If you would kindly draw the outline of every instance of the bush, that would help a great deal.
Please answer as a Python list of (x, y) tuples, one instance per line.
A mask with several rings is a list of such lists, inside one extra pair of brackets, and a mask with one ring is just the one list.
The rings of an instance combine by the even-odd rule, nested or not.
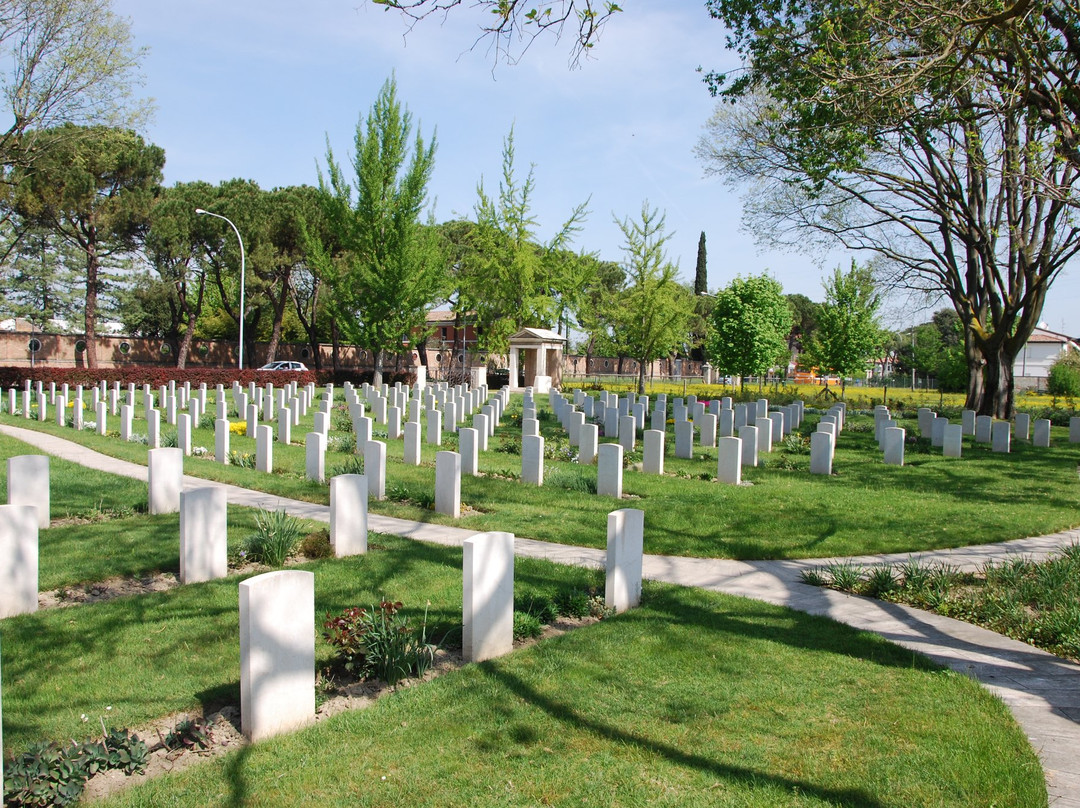
[(1080, 396), (1080, 357), (1072, 352), (1068, 352), (1055, 361), (1049, 371), (1047, 382), (1048, 392), (1055, 396), (1076, 397)]
[(410, 675), (421, 676), (431, 667), (437, 646), (429, 642), (427, 636), (427, 608), (418, 633), (409, 623), (408, 618), (399, 614), (403, 604), (399, 602), (382, 601), (379, 606), (368, 609), (351, 607), (335, 618), (328, 612), (322, 634), (329, 644), (336, 649), (338, 658), (346, 670), (362, 678), (371, 677), (382, 679), (391, 687)]
[(244, 550), (248, 558), (271, 567), (281, 566), (289, 556), (295, 552), (301, 538), (301, 523), (281, 509), (276, 511), (259, 511), (255, 513), (256, 532), (248, 537), (244, 542)]

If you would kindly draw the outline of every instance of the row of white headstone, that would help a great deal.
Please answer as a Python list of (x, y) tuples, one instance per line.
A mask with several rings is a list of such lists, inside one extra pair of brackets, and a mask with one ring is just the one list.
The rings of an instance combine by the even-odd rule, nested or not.
[[(148, 478), (149, 510), (151, 514), (179, 513), (179, 562), (181, 583), (192, 583), (224, 577), (227, 573), (227, 501), (225, 489), (217, 486), (184, 487), (183, 456), (179, 449), (164, 448), (148, 451)], [(0, 507), (0, 618), (36, 611), (38, 588), (39, 530), (49, 527), (50, 489), (48, 456), (26, 455), (8, 458), (8, 504)], [(330, 541), (337, 557), (367, 552), (369, 486), (365, 475), (345, 474), (330, 479)]]
[[(253, 742), (309, 724), (315, 715), (314, 580), (314, 573), (289, 570), (262, 574), (240, 583), (241, 720), (243, 733)], [(497, 657), (513, 649), (514, 534), (502, 532), (476, 534), (463, 542), (463, 575), (462, 642), (464, 659), (473, 663)], [(624, 509), (609, 513), (605, 603), (619, 613), (640, 604), (642, 582), (644, 514), (640, 510)]]
[[(241, 722), (243, 734), (254, 742), (310, 723), (315, 715), (314, 573), (306, 571), (282, 570), (255, 576), (239, 583), (239, 601), (241, 676)], [(514, 535), (503, 531), (475, 535), (463, 542), (463, 655), (466, 661), (481, 661), (503, 655), (513, 648)], [(639, 605), (642, 592), (644, 514), (640, 510), (624, 509), (609, 513), (605, 594), (606, 606), (620, 612)], [(36, 538), (36, 514), (31, 506), (0, 506), (0, 549), (7, 549), (8, 525), (31, 529)]]
[[(556, 391), (549, 395), (553, 411), (566, 431), (571, 445), (578, 448), (577, 462), (584, 464), (598, 463), (598, 494), (621, 497), (623, 452), (635, 450), (637, 432), (642, 431), (643, 445), (642, 472), (650, 474), (664, 474), (668, 399), (664, 393), (657, 397), (650, 419), (651, 429), (643, 429), (649, 405), (649, 397), (630, 394), (621, 396), (603, 391), (596, 397), (574, 389), (572, 401)], [(734, 403), (730, 397), (707, 401), (691, 396), (671, 400), (675, 435), (675, 457), (692, 459), (695, 430), (700, 437), (700, 446), (717, 448), (717, 480), (730, 484), (740, 484), (742, 466), (757, 466), (760, 452), (770, 453), (774, 445), (800, 426), (805, 414), (804, 402), (798, 401), (770, 412), (767, 398), (750, 403)], [(539, 436), (539, 427), (527, 394), (522, 424), (523, 458), (522, 479), (539, 485), (543, 477), (543, 438)], [(830, 473), (833, 449), (819, 439), (812, 441), (811, 470), (815, 473)], [(602, 422), (605, 435), (615, 435), (619, 442), (599, 444), (599, 430)], [(827, 461), (814, 462), (815, 455), (827, 457)], [(830, 470), (820, 471), (821, 462), (826, 463)]]

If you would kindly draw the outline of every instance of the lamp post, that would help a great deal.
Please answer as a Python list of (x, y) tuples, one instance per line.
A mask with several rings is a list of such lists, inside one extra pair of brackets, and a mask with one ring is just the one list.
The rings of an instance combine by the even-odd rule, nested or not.
[(244, 367), (244, 331), (245, 309), (245, 281), (246, 269), (244, 247), (240, 232), (234, 223), (225, 216), (198, 208), (194, 212), (199, 215), (208, 215), (222, 220), (230, 225), (237, 237), (240, 249), (241, 259), (241, 276), (240, 299), (239, 330), (239, 370), (242, 371)]

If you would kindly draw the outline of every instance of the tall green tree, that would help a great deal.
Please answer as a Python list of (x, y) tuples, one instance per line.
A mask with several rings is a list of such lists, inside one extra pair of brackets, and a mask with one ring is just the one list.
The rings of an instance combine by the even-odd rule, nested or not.
[(624, 262), (626, 286), (615, 299), (611, 317), (613, 329), (625, 346), (629, 356), (638, 362), (638, 392), (643, 394), (646, 368), (653, 360), (669, 355), (686, 341), (690, 321), (694, 313), (694, 294), (677, 280), (677, 269), (667, 258), (665, 246), (671, 236), (665, 232), (665, 216), (650, 208), (647, 201), (642, 204), (640, 219), (616, 220), (624, 239)]
[(870, 270), (852, 261), (850, 269), (845, 273), (838, 267), (824, 284), (825, 299), (818, 309), (817, 326), (805, 353), (803, 361), (841, 378), (841, 398), (846, 394), (846, 379), (864, 372), (881, 349), (883, 335), (877, 316), (881, 301)]
[[(35, 147), (37, 135), (67, 123), (82, 125), (137, 128), (149, 118), (150, 103), (137, 97), (136, 90), (142, 82), (140, 67), (145, 51), (134, 44), (129, 22), (113, 12), (111, 0), (0, 0), (0, 88), (10, 116), (10, 127), (0, 135), (0, 165), (10, 167), (19, 164), (25, 167), (41, 152)], [(69, 135), (81, 134), (80, 130), (66, 130)]]
[(330, 236), (340, 251), (337, 255), (317, 244), (308, 243), (308, 256), (322, 278), (330, 278), (333, 291), (330, 303), (337, 323), (346, 338), (373, 353), (376, 379), (380, 381), (386, 355), (401, 352), (403, 341), (409, 339), (414, 329), (423, 327), (427, 310), (434, 306), (444, 289), (446, 275), (434, 230), (422, 227), (420, 221), (437, 147), (434, 136), (426, 143), (419, 131), (412, 141), (412, 116), (398, 101), (395, 80), (387, 79), (367, 117), (356, 125), (353, 160), (354, 180), (350, 180), (327, 147), (327, 177), (320, 176), (320, 202)]
[(96, 336), (99, 296), (103, 290), (105, 268), (110, 260), (118, 259), (136, 248), (149, 225), (151, 207), (160, 185), (165, 157), (162, 149), (146, 142), (133, 131), (101, 127), (83, 128), (64, 124), (41, 135), (38, 140), (40, 151), (32, 170), (20, 169), (15, 174), (16, 186), (15, 209), (24, 222), (47, 228), (79, 250), (84, 261), (85, 293), (84, 315), (87, 367), (97, 368)]
[(742, 387), (747, 376), (764, 375), (774, 366), (781, 365), (786, 369), (790, 356), (787, 339), (791, 329), (791, 313), (780, 282), (765, 274), (745, 278), (737, 277), (715, 297), (708, 342), (708, 350), (715, 369), (722, 374), (740, 377)]
[[(1013, 414), (1012, 362), (1038, 322), (1048, 290), (1080, 247), (1073, 189), (1080, 178), (1077, 162), (1060, 157), (1060, 131), (1016, 89), (1028, 86), (1026, 58), (1010, 58), (1008, 48), (989, 48), (994, 63), (980, 66), (966, 59), (967, 49), (949, 47), (947, 30), (934, 23), (901, 31), (877, 23), (879, 10), (889, 21), (905, 13), (906, 4), (893, 0), (883, 4), (818, 0), (807, 3), (781, 2), (762, 8), (742, 0), (719, 0), (710, 4), (732, 28), (732, 44), (748, 59), (745, 71), (722, 91), (739, 104), (718, 110), (699, 152), (710, 168), (753, 189), (747, 203), (748, 216), (767, 239), (803, 245), (817, 241), (876, 254), (883, 279), (896, 286), (945, 296), (962, 321), (969, 372), (967, 407), (1005, 419)], [(845, 77), (830, 79), (828, 60), (840, 66)], [(908, 89), (898, 95), (891, 94), (901, 79)]]
[(39, 226), (29, 228), (14, 242), (13, 250), (8, 253), (8, 265), (3, 294), (3, 305), (6, 315), (26, 319), (39, 329), (48, 331), (50, 319), (71, 320), (81, 314), (80, 289), (81, 262), (79, 255), (53, 231)]
[(819, 308), (819, 304), (812, 301), (805, 295), (798, 293), (791, 293), (786, 295), (792, 315), (792, 328), (788, 338), (789, 349), (794, 353), (802, 351), (805, 345), (809, 344), (817, 325)]
[(697, 251), (693, 292), (695, 296), (695, 314), (690, 328), (691, 358), (697, 361), (705, 361), (704, 345), (706, 337), (708, 318), (712, 308), (712, 298), (708, 292), (706, 236), (703, 230), (699, 236)]
[(550, 241), (541, 244), (536, 241), (537, 222), (531, 208), (535, 183), (533, 166), (522, 182), (515, 175), (513, 130), (504, 141), (502, 175), (497, 196), (488, 195), (481, 180), (474, 212), (476, 221), (466, 234), (468, 248), (463, 254), (457, 278), (459, 307), (476, 315), (481, 348), (502, 354), (509, 348), (509, 337), (523, 326), (553, 327), (559, 317), (561, 300), (567, 289), (581, 287), (574, 273), (565, 272), (567, 251), (587, 214), (587, 202), (578, 205)]

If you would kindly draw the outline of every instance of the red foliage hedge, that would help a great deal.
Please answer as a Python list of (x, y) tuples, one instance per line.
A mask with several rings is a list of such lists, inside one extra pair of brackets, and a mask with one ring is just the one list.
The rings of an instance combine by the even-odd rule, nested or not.
[[(210, 388), (220, 383), (229, 388), (236, 379), (244, 385), (252, 381), (259, 385), (270, 383), (279, 384), (297, 379), (303, 386), (310, 382), (320, 385), (331, 383), (339, 385), (347, 381), (357, 384), (372, 381), (373, 371), (318, 371), (294, 372), (200, 368), (181, 369), (170, 367), (129, 366), (94, 370), (82, 368), (16, 367), (0, 367), (0, 388), (21, 387), (25, 380), (40, 381), (47, 385), (52, 382), (62, 385), (89, 387), (103, 380), (111, 384), (118, 381), (123, 385), (133, 383), (139, 386), (146, 384), (156, 387), (175, 381), (179, 383), (189, 382), (195, 387), (205, 382)], [(411, 384), (415, 382), (415, 374), (407, 373), (384, 374), (384, 381), (394, 384), (398, 381)]]

